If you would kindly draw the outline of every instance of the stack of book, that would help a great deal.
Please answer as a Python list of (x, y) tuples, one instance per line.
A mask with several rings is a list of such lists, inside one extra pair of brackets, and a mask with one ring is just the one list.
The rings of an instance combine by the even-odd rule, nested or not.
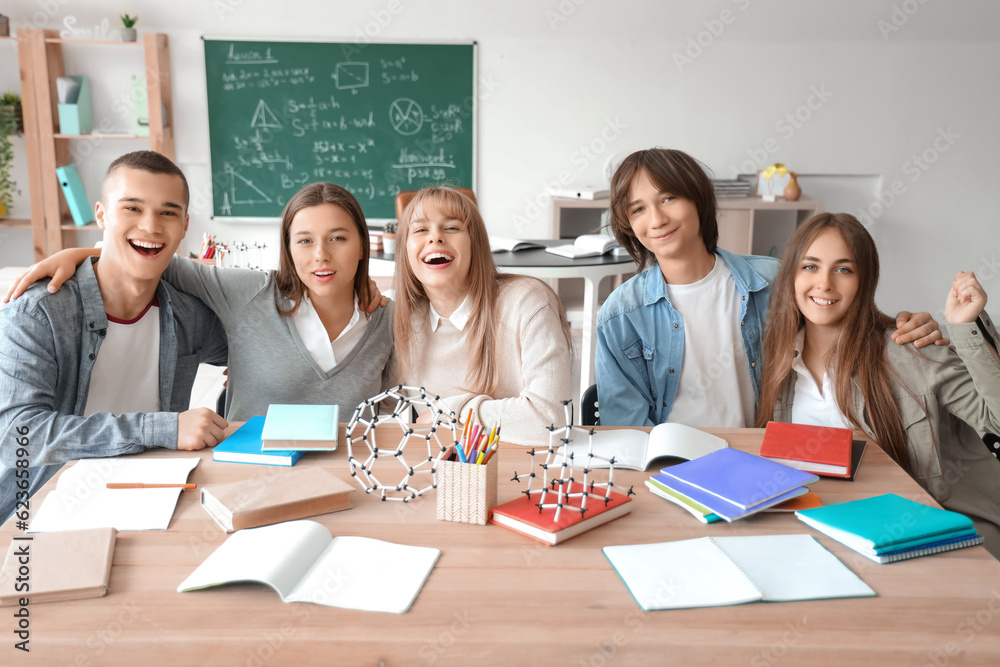
[(727, 179), (713, 179), (712, 181), (717, 199), (745, 198), (750, 195), (752, 183), (748, 181), (739, 179), (725, 180)]
[[(783, 465), (740, 450), (725, 448), (710, 453), (688, 462), (664, 469), (647, 482), (647, 486), (654, 493), (681, 506), (705, 523), (717, 520), (734, 521), (808, 494), (806, 486), (818, 480), (816, 475)], [(819, 502), (814, 496), (808, 503)]]
[(963, 515), (912, 501), (892, 493), (878, 496), (796, 512), (798, 518), (812, 527), (878, 563), (888, 563), (981, 544), (984, 538), (978, 535), (972, 521)]
[(838, 477), (853, 480), (857, 471), (864, 453), (866, 444), (864, 440), (853, 440), (851, 429), (777, 422), (768, 422), (759, 455), (774, 461), (821, 476)]

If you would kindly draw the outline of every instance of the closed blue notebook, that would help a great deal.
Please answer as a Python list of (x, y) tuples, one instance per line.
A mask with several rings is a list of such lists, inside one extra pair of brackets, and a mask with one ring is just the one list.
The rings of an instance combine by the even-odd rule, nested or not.
[(975, 537), (976, 533), (972, 520), (961, 514), (929, 506), (892, 494), (878, 496), (795, 512), (798, 518), (815, 529), (868, 556), (908, 549), (954, 540), (958, 542)]
[(268, 409), (262, 434), (263, 451), (288, 450), (317, 451), (334, 451), (338, 445), (338, 423), (339, 409), (338, 405), (270, 404)]
[(675, 466), (662, 469), (662, 473), (745, 510), (753, 508), (794, 489), (818, 481), (818, 476), (733, 448), (726, 448), (712, 452), (701, 457)]
[(261, 415), (252, 418), (213, 449), (213, 461), (273, 465), (290, 467), (301, 458), (303, 453), (298, 451), (290, 451), (268, 452), (262, 451), (262, 441), (261, 436), (265, 420)]
[(739, 507), (732, 503), (668, 475), (662, 473), (651, 477), (654, 481), (666, 486), (696, 503), (702, 505), (718, 516), (729, 522), (744, 518), (780, 503), (802, 495), (808, 492), (807, 487), (797, 487), (752, 507), (748, 509)]

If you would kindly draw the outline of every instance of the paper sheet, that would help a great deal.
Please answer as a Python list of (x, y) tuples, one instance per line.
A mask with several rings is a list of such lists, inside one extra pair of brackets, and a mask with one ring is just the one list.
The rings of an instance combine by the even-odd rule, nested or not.
[(162, 530), (167, 528), (182, 489), (106, 489), (108, 482), (129, 482), (181, 484), (186, 482), (189, 474), (199, 464), (200, 458), (111, 458), (82, 460), (63, 472), (54, 490), (47, 495), (30, 522), (28, 532), (48, 532), (60, 530), (75, 530), (110, 526), (122, 530)]

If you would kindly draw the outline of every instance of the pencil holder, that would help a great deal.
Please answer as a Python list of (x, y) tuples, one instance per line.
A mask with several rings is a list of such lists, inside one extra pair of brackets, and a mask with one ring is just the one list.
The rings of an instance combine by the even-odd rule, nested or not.
[(436, 512), (437, 519), (483, 525), (487, 523), (491, 511), (497, 504), (497, 483), (498, 467), (497, 456), (492, 456), (486, 464), (480, 465), (441, 460), (437, 464), (438, 486)]

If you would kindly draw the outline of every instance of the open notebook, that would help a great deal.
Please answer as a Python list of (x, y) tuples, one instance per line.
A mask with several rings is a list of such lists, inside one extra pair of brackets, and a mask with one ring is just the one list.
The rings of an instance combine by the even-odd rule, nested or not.
[[(615, 465), (624, 468), (643, 471), (656, 459), (668, 457), (686, 460), (693, 460), (714, 451), (728, 447), (728, 443), (723, 439), (686, 425), (673, 423), (664, 423), (653, 427), (649, 433), (634, 429), (612, 429), (595, 431), (593, 435), (593, 454), (606, 459), (615, 458)], [(592, 437), (575, 429), (571, 435), (572, 441), (560, 450), (574, 455), (574, 467), (607, 468), (609, 464), (596, 458), (588, 463), (587, 451)]]
[(707, 537), (673, 542), (605, 547), (603, 551), (639, 605), (646, 611), (731, 605), (756, 601), (777, 602), (833, 598), (876, 596), (875, 592), (815, 539), (807, 535), (763, 535), (758, 536)]
[(277, 591), (284, 602), (304, 602), (356, 610), (404, 613), (409, 609), (437, 561), (441, 551), (432, 548), (401, 545), (364, 537), (344, 536), (333, 538), (325, 527), (313, 521), (301, 520), (238, 531), (232, 535), (195, 570), (178, 588), (179, 593), (230, 583), (247, 581), (264, 583)]

